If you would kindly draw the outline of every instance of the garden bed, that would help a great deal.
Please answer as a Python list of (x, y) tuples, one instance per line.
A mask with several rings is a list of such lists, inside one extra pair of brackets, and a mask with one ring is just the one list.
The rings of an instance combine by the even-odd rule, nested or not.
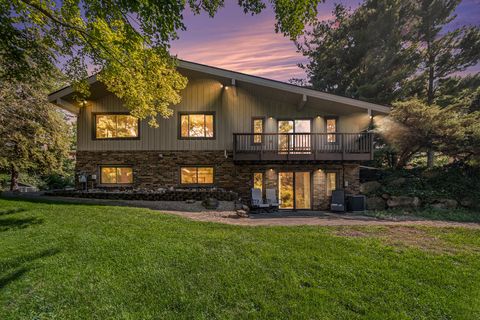
[(238, 194), (230, 191), (220, 190), (193, 190), (176, 190), (154, 191), (114, 191), (94, 190), (90, 191), (68, 190), (47, 191), (44, 195), (51, 196), (71, 197), (84, 198), (100, 199), (123, 200), (136, 200), (159, 201), (185, 201), (190, 200), (201, 201), (212, 198), (222, 201), (233, 201), (238, 200)]

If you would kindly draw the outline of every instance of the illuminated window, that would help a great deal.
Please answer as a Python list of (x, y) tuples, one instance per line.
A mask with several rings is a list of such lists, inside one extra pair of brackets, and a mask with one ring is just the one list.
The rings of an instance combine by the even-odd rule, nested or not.
[(333, 118), (329, 118), (331, 119), (326, 119), (326, 129), (327, 133), (333, 133), (327, 135), (327, 141), (330, 143), (335, 143), (336, 141), (336, 134), (335, 134), (337, 131), (337, 119)]
[(253, 178), (253, 187), (257, 189), (259, 189), (263, 191), (263, 173), (254, 173)]
[(253, 129), (253, 133), (259, 133), (259, 135), (254, 135), (253, 138), (253, 143), (258, 144), (262, 143), (262, 135), (261, 135), (264, 131), (264, 123), (263, 118), (254, 118), (253, 121), (252, 125)]
[(335, 172), (327, 172), (326, 174), (327, 184), (326, 182), (327, 194), (329, 196), (331, 196), (333, 190), (336, 190), (337, 186), (337, 173)]
[(130, 167), (126, 167), (102, 166), (100, 174), (100, 184), (133, 184), (133, 169)]
[(198, 138), (214, 138), (214, 114), (205, 114), (180, 114), (180, 134), (181, 138), (191, 138), (193, 139)]
[(213, 184), (213, 167), (181, 167), (181, 184)]
[(138, 138), (138, 125), (139, 123), (138, 118), (125, 114), (104, 114), (106, 115), (97, 114), (95, 117), (95, 137), (98, 139), (125, 138)]

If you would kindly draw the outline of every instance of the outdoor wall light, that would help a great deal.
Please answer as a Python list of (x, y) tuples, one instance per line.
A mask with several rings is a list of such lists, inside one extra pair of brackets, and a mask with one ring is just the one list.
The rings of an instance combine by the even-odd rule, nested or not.
[(230, 88), (227, 86), (224, 87), (226, 91), (227, 90)]

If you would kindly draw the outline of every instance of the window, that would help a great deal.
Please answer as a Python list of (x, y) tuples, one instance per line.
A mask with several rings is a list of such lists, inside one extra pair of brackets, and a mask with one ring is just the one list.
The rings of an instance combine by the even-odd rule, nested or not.
[(181, 167), (181, 184), (213, 184), (213, 167)]
[(133, 169), (130, 167), (123, 167), (105, 166), (100, 167), (100, 184), (133, 184)]
[(254, 173), (253, 178), (253, 188), (260, 189), (263, 193), (263, 173)]
[(330, 143), (335, 143), (337, 142), (336, 139), (337, 125), (337, 119), (335, 118), (327, 118), (326, 121), (326, 129), (327, 133), (333, 133), (327, 135), (327, 142)]
[(256, 144), (261, 144), (262, 142), (262, 135), (261, 135), (264, 131), (264, 122), (263, 118), (253, 118), (252, 121), (252, 125), (253, 133), (259, 133), (259, 135), (254, 135), (253, 138), (253, 143)]
[(127, 114), (95, 114), (95, 139), (108, 139), (117, 138), (121, 139), (136, 138), (138, 137), (139, 129), (138, 127), (139, 123), (138, 118), (132, 116)]
[(335, 172), (327, 172), (326, 175), (327, 182), (326, 180), (327, 194), (329, 196), (331, 196), (333, 190), (336, 190), (337, 186), (337, 173)]
[(214, 128), (214, 114), (212, 113), (209, 114), (205, 113), (199, 113), (197, 114), (180, 114), (180, 137), (186, 139), (213, 139), (215, 135)]

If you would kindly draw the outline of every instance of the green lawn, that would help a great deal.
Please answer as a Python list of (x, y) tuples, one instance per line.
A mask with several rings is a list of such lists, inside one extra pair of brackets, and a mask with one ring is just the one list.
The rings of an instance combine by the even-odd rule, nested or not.
[(443, 210), (431, 208), (422, 208), (424, 209), (412, 210), (400, 210), (402, 209), (394, 210), (370, 211), (366, 211), (365, 215), (383, 219), (410, 218), (423, 218), (431, 220), (449, 221), (460, 222), (480, 222), (480, 210), (455, 209)]
[(328, 228), (324, 227), (243, 227), (197, 222), (144, 209), (118, 207), (26, 202), (0, 199), (0, 319), (288, 319), (480, 319), (480, 230), (383, 227)]

